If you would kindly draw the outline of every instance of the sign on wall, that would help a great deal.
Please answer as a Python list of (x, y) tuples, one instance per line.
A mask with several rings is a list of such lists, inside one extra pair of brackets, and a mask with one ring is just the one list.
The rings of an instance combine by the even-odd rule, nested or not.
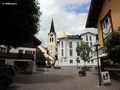
[(107, 71), (103, 71), (105, 72), (101, 72), (102, 82), (104, 84), (111, 84), (110, 75), (109, 77), (109, 72)]

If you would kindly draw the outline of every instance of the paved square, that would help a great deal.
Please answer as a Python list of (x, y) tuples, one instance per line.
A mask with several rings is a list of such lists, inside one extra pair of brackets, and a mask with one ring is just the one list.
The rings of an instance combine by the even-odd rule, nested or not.
[(106, 86), (102, 85), (103, 86), (99, 87), (98, 76), (96, 71), (94, 70), (88, 71), (86, 72), (86, 76), (84, 77), (79, 77), (78, 72), (79, 71), (75, 68), (71, 68), (55, 69), (51, 68), (51, 70), (50, 68), (48, 73), (45, 68), (45, 71), (37, 71), (37, 72), (30, 75), (17, 75), (15, 78), (15, 82), (11, 85), (10, 86), (8, 90), (120, 90), (120, 82), (116, 81), (111, 79), (111, 85), (104, 85)]

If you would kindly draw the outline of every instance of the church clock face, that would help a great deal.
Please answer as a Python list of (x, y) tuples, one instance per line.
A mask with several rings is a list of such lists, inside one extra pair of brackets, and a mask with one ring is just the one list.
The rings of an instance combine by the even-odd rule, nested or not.
[(51, 38), (53, 35), (54, 34), (50, 34)]

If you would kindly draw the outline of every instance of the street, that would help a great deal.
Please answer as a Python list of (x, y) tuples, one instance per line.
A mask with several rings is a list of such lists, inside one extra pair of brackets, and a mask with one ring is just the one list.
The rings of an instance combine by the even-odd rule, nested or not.
[(10, 86), (8, 90), (120, 90), (120, 82), (113, 80), (111, 80), (111, 85), (102, 85), (100, 88), (98, 80), (98, 76), (97, 72), (93, 69), (94, 70), (88, 71), (86, 72), (86, 76), (84, 77), (79, 77), (78, 72), (79, 71), (75, 68), (69, 68), (55, 69), (51, 68), (50, 70), (49, 68), (49, 73), (46, 68), (45, 71), (37, 71), (37, 72), (30, 75), (16, 75), (15, 80), (16, 81), (12, 84)]

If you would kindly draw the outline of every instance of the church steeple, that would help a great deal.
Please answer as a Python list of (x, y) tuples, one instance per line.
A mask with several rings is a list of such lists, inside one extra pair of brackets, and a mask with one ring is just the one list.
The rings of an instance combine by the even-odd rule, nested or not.
[(56, 36), (56, 33), (54, 27), (53, 18), (52, 20), (50, 30), (49, 35), (51, 32), (54, 33)]
[(56, 53), (56, 39), (57, 37), (54, 26), (53, 19), (52, 20), (50, 30), (50, 32), (48, 34), (48, 50), (50, 55), (54, 57)]

